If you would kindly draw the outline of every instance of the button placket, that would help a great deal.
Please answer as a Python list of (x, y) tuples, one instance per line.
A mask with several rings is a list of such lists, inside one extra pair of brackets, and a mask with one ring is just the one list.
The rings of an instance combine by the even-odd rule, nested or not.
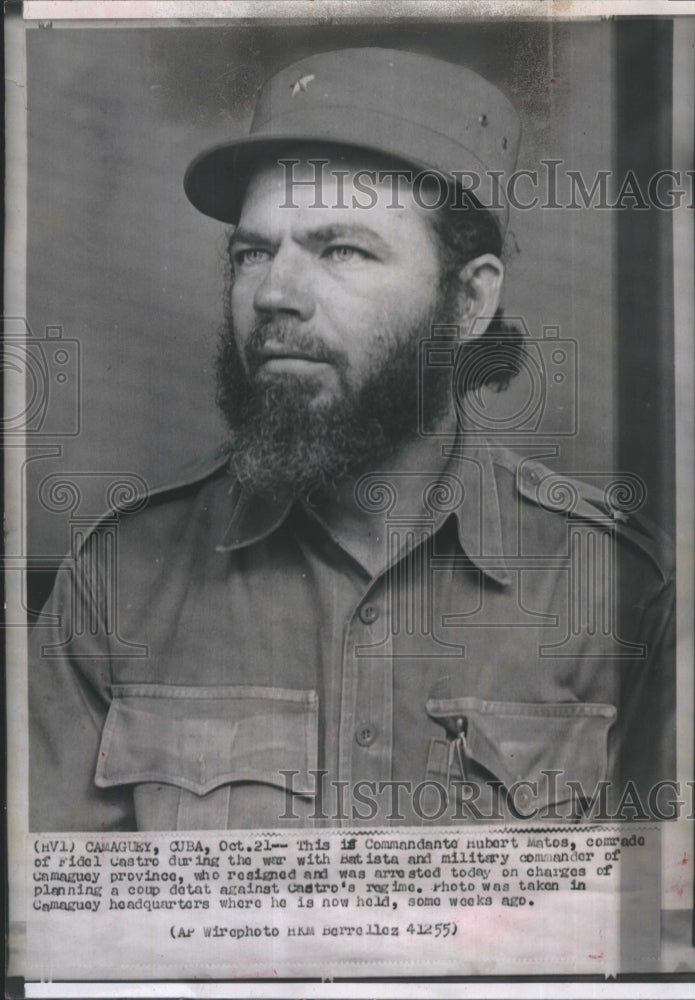
[[(379, 648), (379, 656), (375, 658), (358, 651), (364, 650), (372, 636), (371, 626), (375, 621), (383, 619), (384, 579), (379, 583), (374, 583), (354, 612), (347, 626), (343, 651), (344, 661), (340, 737), (340, 778), (352, 784), (359, 780), (384, 781), (391, 777), (393, 695), (392, 644), (388, 633)], [(380, 814), (372, 822), (385, 822), (387, 813)], [(374, 588), (380, 589), (371, 596)]]

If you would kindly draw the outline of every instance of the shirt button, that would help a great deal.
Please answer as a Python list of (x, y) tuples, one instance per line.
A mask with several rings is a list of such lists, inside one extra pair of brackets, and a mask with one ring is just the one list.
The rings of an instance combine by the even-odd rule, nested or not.
[(363, 623), (369, 625), (376, 621), (379, 615), (378, 608), (372, 604), (364, 604), (359, 611), (359, 617)]
[(516, 800), (519, 805), (523, 807), (527, 806), (531, 803), (533, 796), (531, 790), (524, 786), (516, 789)]
[(370, 747), (374, 742), (377, 735), (377, 729), (372, 723), (360, 723), (355, 730), (355, 738), (358, 745), (362, 747)]

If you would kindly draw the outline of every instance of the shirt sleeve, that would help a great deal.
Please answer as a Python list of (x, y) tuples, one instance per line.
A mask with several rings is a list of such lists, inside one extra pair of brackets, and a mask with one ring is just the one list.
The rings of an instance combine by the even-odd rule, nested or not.
[(103, 727), (110, 702), (111, 664), (109, 594), (100, 553), (105, 541), (97, 531), (89, 537), (76, 558), (67, 559), (58, 572), (53, 592), (29, 636), (29, 774), (30, 828), (35, 831), (98, 831), (135, 829), (130, 787), (99, 789), (93, 782)]
[(645, 648), (645, 656), (641, 667), (631, 676), (629, 671), (623, 681), (623, 702), (629, 725), (629, 734), (622, 748), (620, 772), (620, 786), (623, 791), (630, 782), (636, 787), (641, 802), (650, 806), (659, 801), (649, 797), (659, 782), (676, 781), (676, 653), (675, 630), (675, 579), (670, 575), (644, 605), (641, 626), (638, 637)]

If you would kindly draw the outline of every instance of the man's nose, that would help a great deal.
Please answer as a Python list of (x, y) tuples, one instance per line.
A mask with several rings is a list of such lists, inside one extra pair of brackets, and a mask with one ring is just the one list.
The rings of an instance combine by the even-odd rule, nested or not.
[(280, 248), (274, 255), (254, 295), (254, 305), (257, 311), (263, 313), (290, 313), (305, 321), (312, 317), (315, 309), (315, 301), (310, 286), (310, 280), (307, 270), (307, 262), (302, 259), (301, 251), (295, 248)]

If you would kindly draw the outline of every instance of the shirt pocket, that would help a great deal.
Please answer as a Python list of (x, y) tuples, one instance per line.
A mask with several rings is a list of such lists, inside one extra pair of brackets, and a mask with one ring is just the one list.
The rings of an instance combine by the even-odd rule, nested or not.
[(182, 686), (151, 684), (121, 684), (112, 686), (112, 701), (103, 730), (95, 778), (98, 787), (132, 785), (137, 829), (224, 829), (228, 827), (268, 827), (291, 824), (305, 817), (312, 802), (318, 747), (318, 694), (313, 691), (254, 686)]
[(617, 715), (614, 705), (599, 703), (529, 703), (501, 702), (466, 697), (443, 699), (429, 699), (426, 704), (428, 714), (445, 729), (447, 739), (431, 741), (427, 776), (448, 784), (451, 778), (476, 781), (486, 774), (499, 782), (504, 790), (514, 789), (512, 800), (520, 814), (534, 817), (546, 810), (551, 818), (552, 807), (569, 801), (574, 797), (592, 797), (598, 784), (606, 779), (608, 768), (608, 733)]

